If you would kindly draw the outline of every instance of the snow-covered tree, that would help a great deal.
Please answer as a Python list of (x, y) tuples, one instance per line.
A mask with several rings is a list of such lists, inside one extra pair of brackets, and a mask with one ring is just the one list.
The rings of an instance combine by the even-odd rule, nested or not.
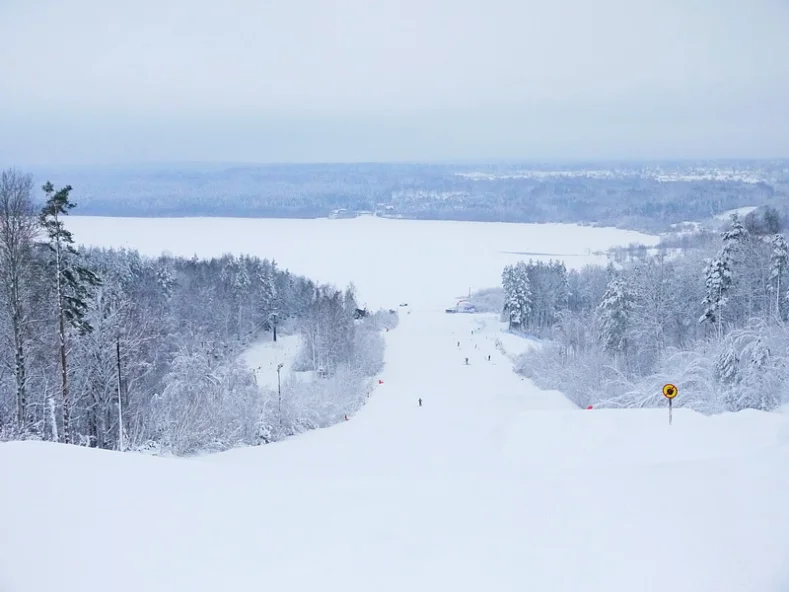
[(634, 266), (630, 280), (631, 292), (633, 299), (632, 330), (634, 342), (638, 342), (637, 355), (640, 370), (648, 370), (656, 365), (666, 348), (667, 334), (671, 329), (674, 288), (670, 281), (671, 269), (662, 254), (639, 262)]
[(598, 316), (600, 321), (602, 342), (605, 350), (621, 359), (630, 349), (629, 331), (632, 321), (633, 296), (623, 278), (614, 278), (609, 284), (603, 299), (598, 308)]
[(505, 303), (507, 311), (510, 328), (523, 328), (526, 324), (531, 312), (531, 298), (532, 296), (529, 283), (528, 270), (525, 263), (519, 262), (512, 269), (509, 278), (509, 295)]
[(744, 248), (746, 242), (749, 238), (749, 234), (744, 227), (737, 214), (732, 214), (730, 221), (730, 228), (723, 232), (721, 236), (722, 240), (722, 258), (731, 261), (736, 261), (741, 254)]
[(71, 443), (70, 419), (71, 403), (69, 395), (67, 353), (67, 328), (73, 328), (83, 333), (90, 331), (91, 327), (86, 318), (92, 287), (99, 284), (99, 278), (91, 271), (77, 262), (78, 253), (73, 246), (73, 235), (65, 228), (62, 218), (76, 205), (68, 199), (72, 186), (66, 186), (56, 192), (49, 181), (42, 187), (47, 199), (38, 219), (49, 241), (48, 246), (53, 256), (52, 263), (56, 295), (57, 330), (59, 343), (63, 424), (63, 443)]
[(28, 331), (30, 294), (32, 288), (33, 246), (38, 233), (37, 221), (31, 195), (33, 179), (28, 175), (22, 175), (13, 170), (6, 170), (0, 176), (0, 295), (5, 305), (5, 310), (10, 318), (14, 355), (13, 369), (15, 382), (17, 431), (24, 433), (27, 428), (27, 385), (28, 381), (26, 351), (30, 336)]
[(789, 248), (782, 234), (775, 234), (771, 241), (770, 266), (770, 287), (774, 295), (774, 299), (775, 305), (774, 314), (777, 319), (783, 319), (781, 303), (783, 299), (782, 296), (786, 290), (784, 280), (789, 262)]
[(709, 323), (715, 325), (719, 339), (723, 334), (722, 311), (727, 302), (727, 295), (732, 283), (732, 275), (727, 258), (715, 258), (706, 261), (705, 276), (705, 295), (703, 300), (704, 312), (699, 319), (700, 323)]

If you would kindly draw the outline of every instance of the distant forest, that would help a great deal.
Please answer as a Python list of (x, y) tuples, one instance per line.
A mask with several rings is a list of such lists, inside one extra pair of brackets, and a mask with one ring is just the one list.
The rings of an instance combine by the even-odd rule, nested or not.
[(638, 163), (598, 163), (566, 165), (533, 164), (399, 164), (231, 165), (209, 164), (79, 168), (32, 170), (37, 184), (42, 179), (71, 184), (82, 215), (161, 217), (206, 216), (311, 218), (327, 217), (335, 210), (375, 212), (379, 216), (426, 219), (521, 222), (578, 222), (656, 232), (678, 222), (704, 220), (723, 211), (745, 206), (770, 205), (789, 215), (789, 161), (725, 162)]

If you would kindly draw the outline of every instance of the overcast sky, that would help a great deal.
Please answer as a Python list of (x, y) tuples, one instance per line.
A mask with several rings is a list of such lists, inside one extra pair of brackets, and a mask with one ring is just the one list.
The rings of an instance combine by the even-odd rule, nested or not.
[(210, 161), (241, 162), (434, 160), (668, 158), (789, 156), (789, 0), (172, 0), (0, 0), (0, 165), (83, 164), (164, 161)]

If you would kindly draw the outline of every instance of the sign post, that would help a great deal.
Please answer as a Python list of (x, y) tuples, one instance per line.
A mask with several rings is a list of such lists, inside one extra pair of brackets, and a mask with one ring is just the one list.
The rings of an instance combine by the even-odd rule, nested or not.
[(662, 391), (663, 395), (668, 399), (669, 413), (669, 425), (673, 424), (672, 423), (672, 403), (673, 399), (677, 396), (678, 390), (676, 386), (670, 383), (664, 385)]

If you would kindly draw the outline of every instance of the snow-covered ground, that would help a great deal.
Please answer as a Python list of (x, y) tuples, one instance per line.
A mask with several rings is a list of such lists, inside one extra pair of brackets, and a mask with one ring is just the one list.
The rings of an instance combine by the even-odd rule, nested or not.
[[(569, 255), (566, 260), (568, 267), (579, 267), (591, 262), (604, 262), (604, 257), (585, 253), (602, 251), (614, 245), (640, 242), (649, 246), (656, 245), (660, 237), (625, 230), (556, 224), (530, 224), (397, 220), (366, 216), (353, 219), (317, 220), (216, 218), (110, 218), (69, 216), (65, 221), (78, 243), (101, 246), (132, 247), (145, 254), (157, 256), (166, 250), (176, 255), (205, 257), (244, 253), (275, 259), (282, 267), (320, 281), (332, 282), (342, 287), (353, 281), (359, 290), (361, 303), (373, 307), (394, 307), (401, 302), (426, 305), (447, 304), (469, 291), (499, 285), (502, 267), (522, 259), (546, 260)], [(546, 255), (520, 255), (516, 253), (542, 253)]]
[[(280, 380), (284, 382), (288, 380), (294, 375), (293, 366), (299, 353), (301, 342), (300, 335), (278, 335), (278, 340), (274, 344), (270, 333), (266, 333), (260, 340), (256, 342), (243, 353), (242, 359), (254, 373), (257, 384), (262, 388), (277, 389), (277, 368), (280, 363), (283, 365), (280, 371)], [(311, 372), (298, 372), (294, 374), (301, 380), (312, 380)]]
[(710, 417), (679, 411), (669, 427), (665, 410), (591, 411), (576, 409), (558, 393), (542, 392), (512, 373), (508, 362), (493, 345), (499, 326), (480, 328), (474, 315), (448, 315), (438, 310), (416, 309), (387, 335), (387, 365), (373, 399), (351, 421), (264, 447), (242, 449), (193, 460), (164, 459), (39, 443), (16, 443), (0, 445), (3, 484), (0, 507), (7, 509), (0, 539), (0, 589), (9, 592), (86, 590), (100, 582), (103, 590), (123, 592), (187, 590), (191, 592), (258, 588), (353, 591), (451, 590), (694, 591), (785, 590), (789, 582), (789, 422), (785, 415), (754, 412)]
[[(488, 278), (473, 265), (461, 266), (466, 276), (452, 279), (449, 269), (422, 268), (436, 263), (436, 256), (421, 257), (432, 243), (405, 241), (403, 269), (374, 294), (388, 302), (410, 301), (397, 329), (386, 333), (386, 365), (369, 403), (349, 421), (266, 446), (247, 448), (190, 460), (117, 453), (45, 443), (0, 444), (0, 592), (75, 592), (98, 587), (109, 592), (278, 589), (342, 591), (634, 591), (789, 591), (789, 416), (779, 413), (746, 412), (708, 417), (680, 409), (669, 427), (666, 410), (579, 410), (558, 392), (541, 391), (512, 372), (510, 361), (496, 344), (497, 338), (509, 354), (534, 343), (503, 332), (494, 315), (448, 314), (442, 310), (459, 293), (454, 286), (467, 280), (481, 286)], [(291, 342), (283, 340), (281, 353), (266, 345), (248, 354), (250, 364), (269, 365), (284, 355)], [(362, 265), (352, 277), (359, 286), (375, 286), (379, 270)], [(487, 254), (497, 276), (502, 260), (490, 255), (503, 241), (470, 245)], [(311, 254), (328, 277), (330, 246)], [(558, 247), (531, 242), (527, 231), (520, 250), (548, 251)], [(287, 251), (272, 253), (289, 268)], [(294, 259), (309, 268), (309, 257), (293, 253)], [(322, 222), (336, 227), (341, 238), (343, 220)], [(376, 251), (379, 247), (358, 243), (358, 250)], [(216, 252), (236, 250), (217, 241)], [(564, 241), (576, 240), (565, 228)], [(385, 287), (399, 287), (387, 298)]]

